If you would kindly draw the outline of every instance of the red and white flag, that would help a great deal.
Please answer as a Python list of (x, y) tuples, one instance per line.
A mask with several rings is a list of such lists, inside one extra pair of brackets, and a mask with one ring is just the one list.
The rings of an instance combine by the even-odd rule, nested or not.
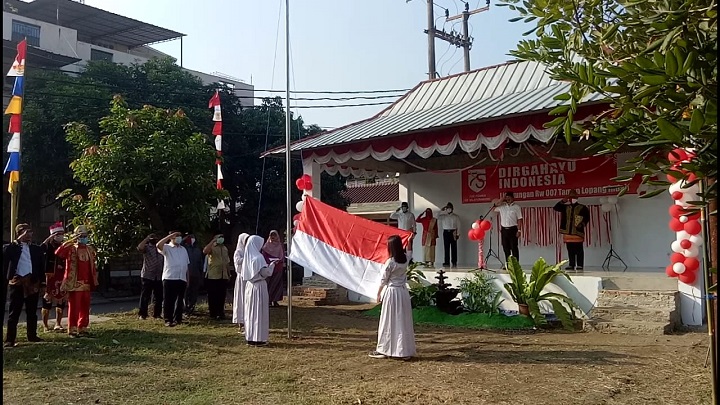
[(27, 43), (26, 39), (22, 39), (17, 45), (17, 54), (14, 61), (11, 66), (7, 74), (8, 77), (23, 77), (25, 72), (25, 67), (27, 48)]
[[(212, 133), (215, 137), (215, 145), (217, 157), (216, 160), (217, 170), (216, 187), (219, 191), (223, 189), (222, 182), (223, 178), (222, 169), (222, 162), (220, 158), (222, 154), (222, 128), (221, 105), (219, 92), (217, 89), (215, 93), (209, 101), (208, 108), (212, 108), (214, 112), (213, 115), (213, 119), (214, 123)], [(217, 208), (220, 209), (220, 203)]]
[(289, 259), (329, 280), (366, 297), (375, 298), (377, 293), (384, 265), (388, 258), (387, 239), (394, 234), (400, 236), (406, 248), (413, 233), (356, 216), (330, 206), (308, 196), (305, 201), (292, 242)]

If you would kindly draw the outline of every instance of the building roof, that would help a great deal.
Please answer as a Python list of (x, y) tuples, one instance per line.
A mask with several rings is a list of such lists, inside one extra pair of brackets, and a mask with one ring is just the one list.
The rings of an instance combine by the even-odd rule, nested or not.
[[(36, 66), (58, 68), (72, 64), (81, 60), (80, 59), (50, 52), (39, 48), (28, 45), (27, 50), (27, 63), (31, 66)], [(4, 38), (3, 43), (3, 57), (4, 65), (7, 58), (8, 65), (12, 63), (17, 52), (17, 41), (5, 40)]]
[[(567, 91), (569, 84), (552, 80), (541, 64), (535, 62), (514, 61), (442, 78), (422, 82), (397, 101), (374, 117), (295, 142), (291, 147), (292, 151), (308, 150), (362, 141), (388, 136), (418, 132), (492, 120), (505, 117), (549, 110), (561, 104), (554, 97)], [(585, 103), (602, 101), (601, 96), (593, 94), (585, 99)], [(274, 154), (284, 152), (285, 148), (281, 147), (268, 152)]]
[(345, 191), (341, 192), (342, 196), (348, 199), (352, 204), (369, 203), (395, 202), (399, 201), (399, 183), (393, 184), (371, 184), (353, 187), (348, 187)]
[(78, 40), (90, 43), (102, 42), (127, 46), (131, 48), (140, 46), (179, 38), (186, 35), (181, 33), (89, 6), (70, 0), (35, 0), (30, 2), (14, 0), (9, 4), (18, 10), (19, 15), (77, 30)]

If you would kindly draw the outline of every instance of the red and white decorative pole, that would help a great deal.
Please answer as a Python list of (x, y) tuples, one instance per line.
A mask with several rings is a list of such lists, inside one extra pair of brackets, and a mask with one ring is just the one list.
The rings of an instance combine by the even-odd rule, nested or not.
[[(222, 118), (220, 98), (218, 89), (215, 93), (209, 102), (209, 108), (213, 108), (213, 117), (212, 119), (214, 123), (212, 133), (215, 137), (216, 159), (217, 172), (216, 185), (218, 190), (223, 190), (222, 179), (223, 181), (222, 165)], [(219, 200), (218, 205), (218, 209), (224, 209), (225, 205), (223, 201)]]

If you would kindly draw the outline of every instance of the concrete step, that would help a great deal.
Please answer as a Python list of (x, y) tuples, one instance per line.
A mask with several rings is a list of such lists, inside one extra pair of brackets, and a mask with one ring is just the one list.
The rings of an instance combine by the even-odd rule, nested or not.
[[(322, 306), (329, 305), (332, 303), (325, 298), (315, 297), (293, 296), (292, 301), (292, 306)], [(287, 304), (287, 298), (285, 298), (281, 301), (283, 304)]]
[(676, 316), (676, 311), (670, 311), (662, 309), (655, 309), (627, 306), (613, 306), (601, 307), (595, 306), (589, 314), (592, 320), (613, 321), (657, 322), (671, 323), (675, 321)]
[(614, 321), (588, 320), (584, 324), (585, 331), (594, 331), (602, 333), (611, 333), (637, 335), (649, 335), (658, 336), (672, 333), (674, 329), (672, 325), (668, 322), (648, 322), (626, 321)]
[(622, 273), (602, 277), (602, 283), (603, 289), (612, 290), (650, 291), (671, 291), (677, 289), (677, 279), (668, 277), (663, 273), (656, 275), (650, 275), (643, 273), (636, 274), (630, 273)]
[(660, 309), (670, 311), (676, 310), (678, 303), (678, 291), (646, 291), (624, 290), (612, 290), (602, 289), (599, 293), (596, 306), (603, 307), (618, 307), (629, 306), (647, 309)]

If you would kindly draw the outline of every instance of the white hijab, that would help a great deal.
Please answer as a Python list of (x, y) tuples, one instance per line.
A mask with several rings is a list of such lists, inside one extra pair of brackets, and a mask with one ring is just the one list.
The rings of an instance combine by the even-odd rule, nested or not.
[(249, 281), (253, 279), (264, 267), (268, 267), (268, 264), (264, 256), (262, 255), (261, 250), (264, 244), (264, 240), (261, 236), (253, 235), (247, 239), (242, 265), (242, 275), (243, 279)]
[(249, 234), (243, 233), (239, 235), (236, 247), (233, 258), (236, 271), (239, 274), (241, 274), (241, 268), (245, 251), (245, 247)]

